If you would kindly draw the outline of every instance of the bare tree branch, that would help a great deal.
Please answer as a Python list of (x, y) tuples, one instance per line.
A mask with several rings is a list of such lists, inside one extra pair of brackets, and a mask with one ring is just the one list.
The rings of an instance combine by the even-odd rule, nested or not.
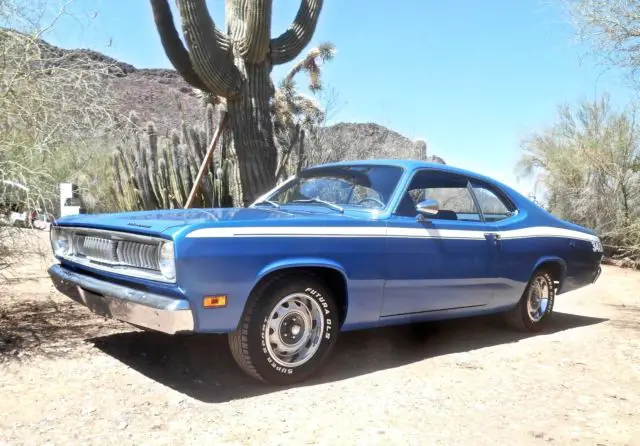
[(634, 82), (640, 82), (637, 78), (640, 73), (640, 0), (561, 0), (561, 3), (568, 14), (580, 38), (592, 45), (592, 52), (608, 66), (616, 66), (627, 70)]
[[(23, 212), (56, 213), (58, 182), (67, 181), (75, 183), (83, 190), (97, 190), (98, 186), (88, 186), (99, 182), (95, 176), (84, 172), (106, 172), (103, 163), (109, 156), (104, 147), (117, 123), (113, 96), (109, 90), (109, 78), (121, 70), (115, 61), (94, 58), (86, 51), (63, 51), (39, 39), (43, 32), (59, 24), (59, 19), (70, 14), (66, 8), (71, 0), (44, 0), (36, 5), (32, 2), (0, 0), (0, 17), (11, 29), (0, 29), (0, 178), (0, 182), (24, 185), (21, 194), (0, 186), (0, 217), (12, 221)], [(8, 261), (22, 242), (19, 231), (8, 233), (0, 224), (0, 269), (6, 268)], [(53, 4), (58, 4), (52, 14), (45, 14)], [(11, 16), (4, 15), (8, 3)]]

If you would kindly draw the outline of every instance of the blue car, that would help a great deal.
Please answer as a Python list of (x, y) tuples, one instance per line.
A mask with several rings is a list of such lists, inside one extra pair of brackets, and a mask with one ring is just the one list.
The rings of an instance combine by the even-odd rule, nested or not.
[(98, 314), (121, 320), (140, 328), (170, 333), (226, 333), (235, 362), (250, 376), (271, 384), (288, 385), (306, 379), (326, 361), (342, 331), (503, 312), (507, 322), (517, 329), (536, 333), (549, 322), (556, 295), (592, 284), (599, 278), (603, 248), (595, 232), (556, 218), (509, 187), (484, 176), (449, 166), (416, 161), (377, 160), (333, 163), (309, 168), (265, 194), (248, 208), (168, 210), (63, 217), (51, 229), (51, 245), (57, 261), (48, 271), (58, 290)]

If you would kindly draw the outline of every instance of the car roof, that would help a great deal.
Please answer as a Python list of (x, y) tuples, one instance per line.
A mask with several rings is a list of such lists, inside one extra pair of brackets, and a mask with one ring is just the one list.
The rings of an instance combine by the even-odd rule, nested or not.
[(367, 165), (380, 166), (390, 166), (401, 167), (408, 171), (412, 171), (416, 169), (427, 168), (432, 168), (451, 173), (475, 177), (482, 180), (502, 186), (507, 186), (494, 179), (476, 172), (469, 171), (464, 169), (440, 163), (406, 159), (374, 159), (370, 160), (355, 160), (334, 162), (312, 166), (304, 170), (312, 170), (317, 168), (347, 166)]
[(467, 170), (450, 165), (439, 163), (407, 159), (378, 159), (364, 160), (349, 160), (322, 164), (308, 167), (305, 171), (311, 171), (318, 168), (326, 167), (349, 166), (367, 165), (372, 166), (393, 166), (403, 168), (409, 173), (417, 169), (428, 168), (436, 169), (445, 172), (473, 177), (484, 182), (498, 187), (508, 194), (511, 199), (515, 201), (518, 207), (525, 207), (530, 208), (533, 204), (530, 200), (511, 187), (491, 177), (475, 172)]

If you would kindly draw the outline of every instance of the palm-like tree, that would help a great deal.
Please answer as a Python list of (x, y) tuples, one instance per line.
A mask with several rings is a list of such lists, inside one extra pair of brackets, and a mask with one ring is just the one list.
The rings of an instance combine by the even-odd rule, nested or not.
[(275, 93), (272, 111), (274, 119), (274, 130), (279, 149), (279, 159), (276, 180), (278, 181), (290, 174), (301, 169), (305, 160), (304, 149), (304, 140), (307, 133), (314, 130), (325, 121), (325, 112), (314, 98), (299, 92), (295, 80), (296, 76), (303, 73), (307, 74), (309, 78), (308, 88), (313, 93), (320, 92), (323, 88), (321, 77), (321, 66), (335, 57), (336, 51), (335, 46), (330, 43), (325, 43), (310, 50), (304, 58), (294, 65), (281, 82)]

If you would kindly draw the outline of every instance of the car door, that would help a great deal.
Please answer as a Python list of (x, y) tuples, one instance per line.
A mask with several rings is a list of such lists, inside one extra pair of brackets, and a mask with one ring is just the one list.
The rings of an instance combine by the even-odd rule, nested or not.
[(526, 220), (526, 212), (521, 213), (516, 205), (500, 187), (479, 179), (471, 178), (470, 183), (488, 232), (501, 235), (496, 241), (495, 261), (490, 265), (493, 270), (491, 274), (496, 277), (496, 282), (489, 305), (493, 307), (504, 307), (512, 304), (519, 299), (525, 287), (534, 266), (544, 251), (545, 244), (539, 240), (533, 240), (514, 235), (520, 229), (526, 228), (523, 224)]
[[(503, 286), (499, 278), (499, 263), (498, 234), (492, 231), (492, 225), (483, 221), (468, 178), (465, 176), (435, 169), (422, 169), (415, 172), (394, 213), (388, 221), (386, 261), (387, 265), (387, 276), (385, 281), (382, 317), (388, 316), (485, 306), (490, 302), (496, 289)], [(437, 215), (426, 218), (419, 216), (415, 208), (416, 203), (427, 198), (438, 200), (440, 210)]]

